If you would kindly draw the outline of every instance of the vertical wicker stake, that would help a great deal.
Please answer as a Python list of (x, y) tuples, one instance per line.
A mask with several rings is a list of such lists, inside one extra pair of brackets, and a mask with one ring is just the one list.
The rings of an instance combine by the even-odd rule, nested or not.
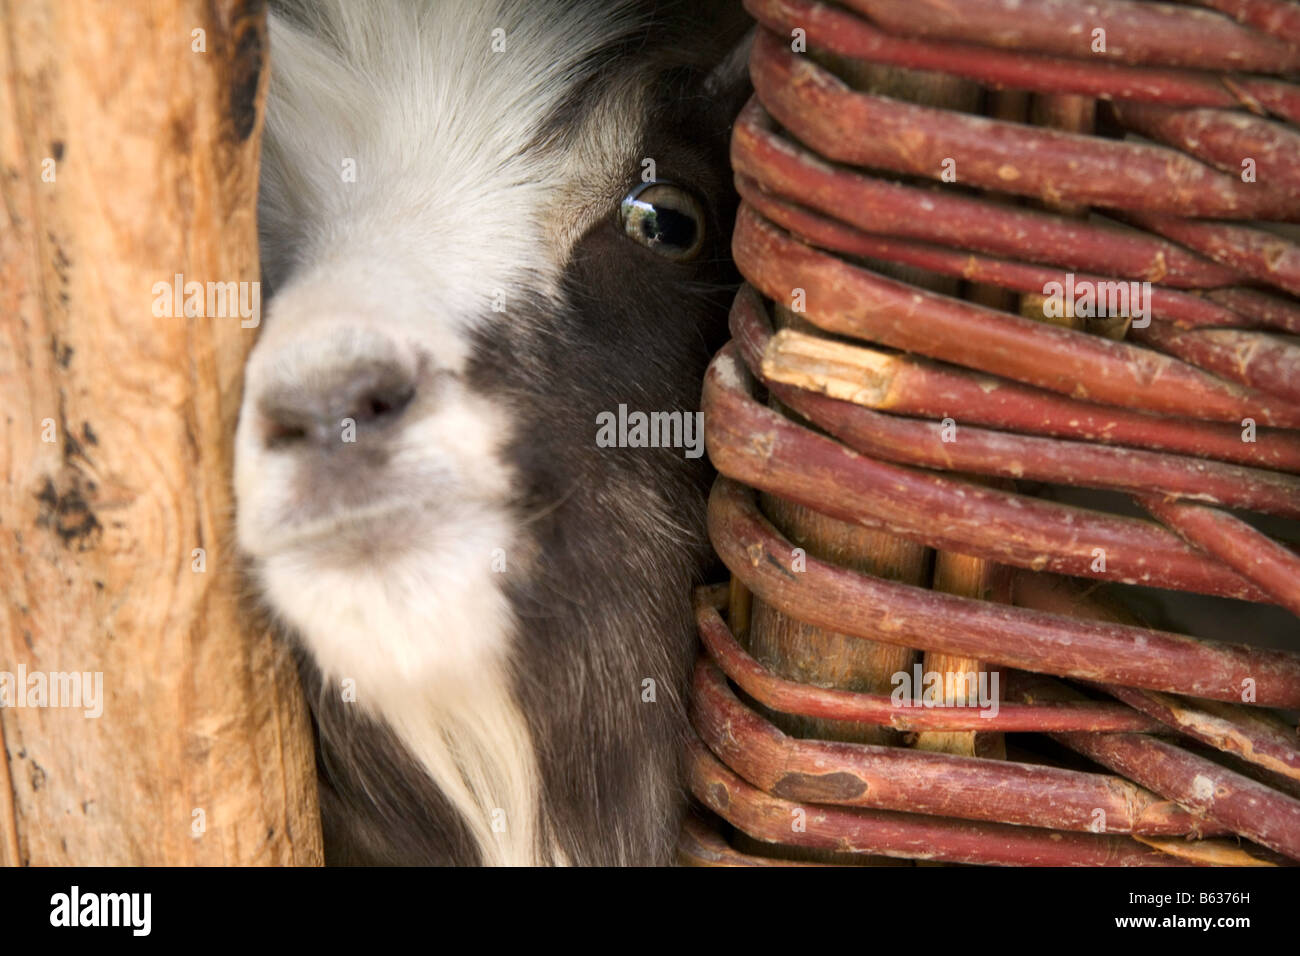
[[(951, 552), (936, 552), (933, 584), (934, 590), (1010, 604), (1012, 575), (1009, 568), (983, 559)], [(964, 731), (932, 731), (917, 733), (915, 749), (998, 759), (1006, 759), (1006, 740), (1002, 734)], [(979, 660), (927, 651), (924, 657), (924, 672), (944, 674), (944, 695), (946, 700), (950, 690), (956, 699), (961, 699), (954, 675), (974, 673), (978, 676), (986, 665)], [(990, 90), (985, 95), (984, 112), (991, 117), (1023, 123), (1029, 104), (1028, 94), (1015, 90)], [(967, 298), (982, 305), (1009, 311), (1018, 311), (1020, 298), (1013, 292), (992, 285), (969, 283), (966, 290)], [(977, 688), (966, 687), (964, 696), (966, 704), (978, 704)], [(1011, 490), (1012, 482), (984, 482)], [(975, 476), (965, 475), (966, 480), (982, 481)], [(998, 693), (1003, 694), (1000, 682)]]
[[(1095, 131), (1097, 101), (1091, 97), (1067, 94), (1041, 94), (1033, 97), (1033, 117), (1036, 124), (1073, 133), (1090, 134)], [(1069, 303), (1065, 311), (1069, 317), (1051, 321), (1067, 322), (1072, 327), (1115, 340), (1124, 340), (1132, 320), (1125, 316), (1095, 316), (1076, 319), (1073, 315), (1073, 303)], [(1086, 220), (1089, 215), (1088, 207), (1064, 203), (1042, 202), (1042, 206), (1050, 211)], [(1035, 311), (1026, 311), (1025, 316), (1040, 321), (1046, 321), (1040, 297), (1034, 297)]]
[[(147, 4), (94, 0), (25, 0), (0, 11), (0, 314), (4, 497), (0, 513), (0, 560), (6, 597), (0, 622), (0, 674), (28, 675), (0, 716), (6, 762), (0, 762), (0, 862), (11, 864), (308, 864), (322, 861), (309, 723), (291, 663), (266, 632), (247, 632), (237, 606), (238, 574), (231, 530), (230, 458), (243, 359), (256, 334), (253, 318), (214, 298), (211, 282), (250, 305), (258, 277), (255, 217), (257, 167), (265, 77), (266, 26), (260, 3), (231, 0), (155, 0)], [(191, 316), (155, 284), (204, 283)], [(73, 677), (51, 681), (42, 707), (31, 676), (75, 673), (91, 693), (71, 707)]]
[[(786, 678), (812, 684), (887, 695), (892, 690), (891, 675), (910, 671), (914, 653), (911, 649), (845, 636), (796, 621), (755, 599), (749, 635), (749, 652), (762, 661), (780, 662), (778, 672)], [(811, 555), (882, 577), (919, 585), (928, 573), (928, 549), (885, 533), (856, 527), (769, 495), (762, 495), (762, 510), (773, 524)], [(898, 734), (883, 727), (785, 715), (771, 715), (788, 732), (800, 736), (884, 744), (896, 741)]]
[[(754, 599), (747, 640), (749, 652), (784, 677), (803, 682), (865, 692), (889, 694), (893, 689), (892, 676), (899, 672), (909, 673), (916, 653), (911, 649), (844, 636), (797, 622)], [(931, 551), (923, 546), (886, 533), (856, 527), (768, 495), (761, 496), (762, 507), (769, 520), (789, 538), (815, 556), (882, 577), (917, 585), (929, 584)], [(979, 103), (979, 89), (968, 81), (933, 73), (838, 62), (837, 68), (854, 86), (921, 103), (974, 109)], [(781, 728), (796, 735), (881, 744), (898, 743), (898, 735), (887, 728), (767, 714)], [(960, 283), (903, 267), (876, 264), (879, 270), (950, 294), (958, 294)], [(832, 859), (834, 855), (783, 848), (778, 850), (738, 837), (738, 845), (761, 853), (799, 858)], [(808, 327), (779, 303), (775, 311), (776, 327)], [(858, 861), (892, 865), (897, 862), (884, 857)]]
[[(947, 593), (1010, 604), (1012, 575), (1009, 568), (983, 559), (946, 551), (937, 551), (935, 557), (933, 589)], [(915, 749), (1005, 760), (1006, 748), (1003, 734), (968, 731), (925, 731), (917, 734)], [(943, 695), (973, 707), (980, 703), (978, 685), (972, 686), (957, 676), (975, 674), (977, 679), (989, 666), (978, 659), (928, 651), (924, 655), (924, 673), (943, 675)], [(990, 678), (986, 688), (1001, 700), (1001, 680), (995, 689)], [(919, 697), (920, 689), (913, 689)]]

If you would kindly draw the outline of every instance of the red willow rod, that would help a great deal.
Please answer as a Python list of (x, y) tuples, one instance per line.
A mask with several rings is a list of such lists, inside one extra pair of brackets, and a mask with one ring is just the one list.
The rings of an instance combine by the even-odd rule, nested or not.
[(798, 140), (831, 160), (939, 180), (948, 159), (953, 158), (960, 183), (1052, 202), (1191, 216), (1291, 220), (1300, 218), (1300, 198), (1262, 182), (1245, 183), (1183, 153), (1163, 147), (1093, 137), (919, 105), (854, 90), (829, 71), (790, 50), (788, 41), (760, 28), (753, 50), (750, 67), (756, 94), (766, 108)]
[(920, 707), (895, 704), (891, 696), (817, 687), (779, 677), (748, 654), (735, 639), (715, 608), (697, 605), (696, 616), (701, 641), (721, 670), (756, 701), (774, 710), (814, 718), (851, 721), (889, 727), (903, 732), (932, 731), (1047, 732), (1051, 731), (1120, 732), (1149, 732), (1163, 730), (1163, 723), (1125, 706), (1103, 702), (1049, 703), (1030, 705), (1002, 702), (996, 715), (982, 716), (968, 707)]
[(869, 458), (788, 419), (752, 399), (749, 374), (729, 344), (706, 370), (703, 398), (707, 447), (713, 464), (724, 475), (847, 522), (888, 532), (943, 550), (950, 550), (1022, 568), (1267, 602), (1266, 594), (1156, 523), (1066, 505)]
[(1098, 402), (1196, 418), (1241, 423), (1243, 419), (1287, 427), (1300, 427), (1300, 407), (1223, 380), (1182, 362), (1144, 348), (1046, 324), (914, 287), (847, 263), (809, 247), (762, 219), (752, 207), (742, 203), (733, 238), (733, 253), (739, 270), (753, 285), (777, 301), (789, 302), (793, 289), (804, 289), (805, 318), (827, 331), (861, 338), (1007, 377), (1069, 395)]
[(1155, 692), (1116, 687), (1102, 687), (1107, 691), (1139, 712), (1157, 719), (1170, 728), (1220, 750), (1295, 781), (1300, 781), (1300, 755), (1294, 730), (1259, 717), (1244, 713), (1230, 715), (1222, 712), (1233, 705), (1210, 705), (1203, 707), (1194, 702)]
[[(988, 256), (865, 232), (825, 217), (763, 191), (753, 179), (738, 174), (735, 184), (742, 198), (763, 215), (808, 244), (844, 254), (879, 259), (922, 268), (932, 272), (1020, 292), (1042, 295), (1047, 282), (1065, 283), (1067, 273), (1057, 268), (992, 258)], [(1254, 327), (1262, 323), (1202, 296), (1154, 285), (1147, 300), (1153, 317), (1173, 320), (1187, 326)], [(1130, 281), (1084, 273), (1074, 275), (1075, 284), (1088, 283), (1105, 288), (1104, 284)]]
[(1257, 112), (1266, 112), (1284, 119), (1294, 124), (1300, 124), (1300, 89), (1293, 84), (1257, 77), (1239, 76), (1235, 77), (1223, 76), (1222, 80), (1226, 86), (1232, 89), (1245, 105)]
[[(1183, 865), (1178, 859), (1145, 846), (1128, 837), (1065, 832), (1003, 824), (975, 822), (895, 812), (801, 804), (763, 793), (722, 764), (697, 738), (688, 743), (688, 772), (691, 791), (703, 805), (749, 836), (765, 842), (852, 853), (981, 865), (1022, 866), (1162, 866)], [(802, 828), (792, 825), (802, 819)]]
[(1274, 285), (1294, 295), (1300, 295), (1300, 246), (1273, 233), (1251, 227), (1222, 222), (1201, 222), (1169, 216), (1133, 214), (1125, 217), (1141, 226), (1191, 248), (1216, 261), (1226, 265), (1243, 275)]
[(1160, 739), (1144, 735), (1054, 734), (1054, 738), (1098, 763), (1190, 809), (1200, 811), (1212, 821), (1292, 859), (1300, 860), (1300, 801), (1259, 782)]
[(935, 469), (1132, 492), (1152, 492), (1300, 519), (1300, 480), (1288, 475), (1161, 453), (1018, 435), (961, 425), (955, 441), (945, 442), (943, 424), (898, 418), (797, 388), (769, 383), (768, 387), (784, 404), (860, 453), (898, 463)]
[[(943, 441), (945, 426), (939, 423), (896, 417), (800, 388), (778, 384), (759, 374), (760, 380), (787, 406), (861, 453), (899, 463), (937, 469), (1142, 493), (1153, 492), (1300, 519), (1300, 478), (1269, 471), (1150, 451), (1100, 446), (1089, 443), (1011, 434), (960, 424), (956, 441)], [(772, 338), (759, 329), (749, 341), (754, 348), (766, 351)]]
[(1110, 776), (1040, 765), (867, 744), (792, 738), (740, 702), (727, 685), (723, 673), (707, 658), (698, 663), (693, 677), (692, 722), (703, 743), (729, 768), (764, 792), (787, 799), (1082, 832), (1096, 828), (1098, 811), (1104, 812), (1105, 832), (1151, 835), (1180, 835), (1224, 832), (1206, 827), (1205, 820), (1124, 780)]
[(1300, 47), (1300, 8), (1291, 0), (1185, 0), (1192, 3), (1217, 10), (1232, 17), (1240, 23), (1248, 25), (1272, 35), (1293, 47)]
[(710, 496), (708, 514), (710, 538), (720, 558), (740, 581), (761, 600), (797, 620), (840, 633), (907, 647), (921, 647), (1037, 672), (1229, 701), (1240, 701), (1244, 687), (1253, 685), (1258, 705), (1284, 707), (1300, 706), (1300, 655), (1204, 640), (1133, 626), (1096, 622), (964, 598), (854, 572), (800, 553), (758, 511), (752, 491), (725, 477), (717, 479)]
[(1213, 288), (1237, 283), (1239, 273), (1180, 246), (1144, 232), (1011, 206), (994, 200), (899, 184), (831, 165), (794, 142), (777, 134), (772, 120), (755, 97), (742, 111), (734, 126), (731, 150), (732, 168), (774, 192), (870, 232), (915, 239), (1080, 270), (1156, 282), (1179, 288)]
[(1248, 84), (1225, 83), (1223, 77), (1197, 70), (1132, 66), (1112, 61), (1085, 62), (1021, 51), (1012, 52), (971, 44), (921, 40), (889, 34), (846, 10), (817, 0), (744, 0), (747, 11), (773, 32), (789, 36), (794, 29), (805, 29), (809, 47), (882, 64), (941, 72), (965, 77), (989, 86), (1046, 93), (1065, 93), (1103, 99), (1152, 101), (1177, 106), (1269, 108), (1279, 100), (1295, 102), (1300, 110), (1300, 88), (1280, 81), (1251, 78)]
[[(1097, 762), (1185, 806), (1206, 814), (1211, 820), (1284, 855), (1300, 859), (1300, 801), (1279, 790), (1167, 742), (1141, 734), (1053, 734), (1054, 738)], [(1183, 702), (1160, 694), (1138, 693), (1115, 687), (1100, 688), (1177, 725), (1179, 730), (1225, 751), (1254, 750), (1247, 759), (1291, 780), (1295, 768), (1294, 739), (1288, 731), (1285, 738), (1270, 727), (1267, 711), (1256, 716), (1237, 705), (1225, 706), (1202, 702)], [(1056, 611), (1064, 608), (1090, 619), (1113, 622), (1116, 613), (1089, 596), (1058, 587), (1037, 577), (1018, 582), (1016, 598), (1026, 606)], [(1079, 692), (1058, 682), (1044, 681), (1031, 690), (1023, 683), (1014, 691), (1020, 699), (1037, 702), (1043, 699), (1081, 700)]]
[[(1165, 797), (1204, 814), (1215, 823), (1286, 856), (1300, 859), (1300, 827), (1296, 823), (1300, 801), (1221, 765), (1191, 753), (1167, 741), (1145, 734), (1093, 734), (1063, 733), (1050, 736), (1071, 749)], [(1033, 689), (1022, 687), (1017, 696), (1026, 702), (1084, 699), (1076, 689), (1060, 683), (1046, 680)], [(1045, 598), (1047, 606), (1059, 606), (1061, 593), (1040, 591), (1025, 595), (1035, 603)], [(1079, 608), (1080, 612), (1094, 616), (1101, 612), (1086, 601)], [(1117, 688), (1102, 688), (1114, 694)]]
[(1204, 293), (1207, 298), (1250, 318), (1264, 327), (1300, 335), (1300, 305), (1287, 299), (1258, 290), (1242, 288), (1225, 288)]
[(676, 851), (679, 866), (703, 867), (822, 867), (835, 865), (816, 862), (754, 856), (737, 851), (724, 840), (719, 832), (702, 819), (701, 815), (694, 812), (688, 812), (683, 822)]
[(1264, 534), (1235, 516), (1214, 509), (1145, 494), (1137, 499), (1145, 508), (1191, 544), (1221, 561), (1268, 595), (1272, 601), (1300, 616), (1300, 555)]
[[(941, 419), (960, 411), (961, 422), (1000, 429), (1140, 448), (1158, 449), (1300, 473), (1300, 433), (1292, 430), (1257, 428), (1254, 442), (1244, 441), (1241, 427), (1156, 416), (1137, 411), (1082, 402), (1036, 388), (907, 355), (890, 355), (881, 365), (880, 380), (862, 380), (857, 399), (869, 407), (899, 415)], [(745, 284), (731, 307), (731, 333), (751, 371), (761, 371), (771, 331), (764, 303), (752, 287)]]
[(1247, 157), (1255, 163), (1254, 174), (1256, 183), (1284, 191), (1293, 196), (1300, 192), (1300, 172), (1296, 168), (1296, 157), (1300, 155), (1300, 134), (1286, 125), (1233, 110), (1213, 109), (1172, 109), (1162, 105), (1141, 103), (1114, 103), (1112, 108), (1119, 122), (1151, 139), (1179, 149), (1239, 178), (1244, 174), (1243, 162)]
[[(985, 44), (995, 37), (998, 46), (1031, 52), (1046, 52), (1085, 60), (1105, 58), (1131, 63), (1284, 74), (1300, 68), (1300, 51), (1277, 37), (1241, 25), (1214, 12), (1127, 0), (1093, 0), (1083, 7), (1077, 0), (1021, 0), (1013, 4), (1000, 0), (846, 0), (842, 2), (890, 32)], [(1108, 41), (1104, 50), (1093, 50), (1093, 28), (1104, 27)]]
[(1279, 337), (1268, 334), (1234, 329), (1209, 329), (1183, 330), (1164, 323), (1152, 323), (1149, 327), (1130, 331), (1134, 339), (1199, 367), (1294, 403), (1300, 403), (1300, 347)]

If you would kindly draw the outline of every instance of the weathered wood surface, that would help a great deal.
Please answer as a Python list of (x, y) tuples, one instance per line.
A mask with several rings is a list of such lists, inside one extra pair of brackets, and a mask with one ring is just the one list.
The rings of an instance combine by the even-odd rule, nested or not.
[(85, 717), (86, 708), (25, 706), (0, 709), (6, 763), (0, 763), (0, 861), (9, 864), (313, 864), (322, 860), (309, 722), (290, 660), (265, 630), (251, 630), (238, 606), (239, 577), (231, 527), (230, 457), (244, 357), (256, 334), (253, 318), (162, 315), (173, 303), (154, 295), (155, 282), (256, 282), (256, 177), (266, 74), (265, 18), (259, 2), (164, 0), (143, 4), (95, 0), (27, 0), (0, 5), (0, 383), (4, 436), (1, 446), (0, 566), (5, 594), (0, 622), (0, 671), (102, 673), (102, 716)]

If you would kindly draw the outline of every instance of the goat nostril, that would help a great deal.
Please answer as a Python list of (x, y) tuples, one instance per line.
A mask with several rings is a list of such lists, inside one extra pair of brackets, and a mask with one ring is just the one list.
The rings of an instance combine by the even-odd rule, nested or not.
[(338, 438), (339, 429), (329, 430), (330, 422), (322, 416), (317, 416), (303, 408), (285, 404), (281, 402), (271, 403), (263, 402), (261, 409), (263, 422), (262, 435), (265, 446), (271, 449), (280, 449), (308, 444), (317, 445), (326, 445), (331, 437)]
[(262, 396), (259, 406), (263, 422), (263, 440), (268, 449), (308, 445), (326, 448), (359, 441), (363, 431), (378, 431), (396, 422), (414, 400), (416, 388), (409, 373), (390, 362), (363, 363), (308, 380), (312, 384), (279, 385)]
[(265, 435), (268, 446), (275, 447), (302, 441), (307, 438), (307, 428), (273, 421), (267, 427)]
[(352, 416), (358, 423), (397, 416), (409, 405), (414, 396), (414, 389), (409, 385), (379, 387), (364, 397), (358, 404), (357, 412)]

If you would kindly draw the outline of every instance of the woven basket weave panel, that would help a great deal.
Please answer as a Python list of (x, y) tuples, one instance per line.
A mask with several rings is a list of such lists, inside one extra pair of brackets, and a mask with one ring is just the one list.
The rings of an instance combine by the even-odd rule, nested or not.
[[(1289, 714), (1300, 708), (1300, 645), (1274, 650), (1153, 630), (1081, 587), (1141, 585), (1274, 605), (1300, 615), (1300, 557), (1242, 517), (1264, 515), (1293, 540), (1300, 504), (1300, 324), (1300, 178), (1293, 159), (1300, 154), (1300, 11), (1290, 2), (1211, 0), (1177, 6), (1125, 0), (1083, 5), (1052, 1), (747, 0), (761, 26), (750, 61), (756, 94), (737, 120), (731, 153), (742, 204), (732, 248), (746, 283), (732, 308), (732, 340), (709, 368), (704, 395), (708, 449), (721, 475), (710, 502), (710, 537), (734, 576), (730, 602), (711, 589), (696, 602), (705, 655), (697, 669), (691, 780), (698, 801), (734, 828), (731, 847), (696, 818), (683, 834), (682, 860), (713, 865), (770, 865), (776, 843), (825, 860), (889, 858), (1001, 865), (1266, 864), (1300, 859), (1300, 747)], [(874, 688), (812, 686), (766, 644), (750, 655), (751, 603), (812, 629), (917, 650), (918, 666), (971, 664), (998, 683), (996, 715), (973, 692), (933, 707)], [(876, 576), (798, 546), (764, 514), (757, 490), (834, 520), (933, 549), (964, 585), (929, 589)], [(1067, 505), (1028, 494), (1047, 484), (1122, 493), (1136, 506), (1123, 513)], [(892, 729), (895, 747), (794, 737), (779, 728), (851, 725)], [(948, 94), (947, 106), (907, 101), (903, 93), (925, 88)], [(1244, 637), (1255, 617), (1244, 602), (1236, 607)]]

